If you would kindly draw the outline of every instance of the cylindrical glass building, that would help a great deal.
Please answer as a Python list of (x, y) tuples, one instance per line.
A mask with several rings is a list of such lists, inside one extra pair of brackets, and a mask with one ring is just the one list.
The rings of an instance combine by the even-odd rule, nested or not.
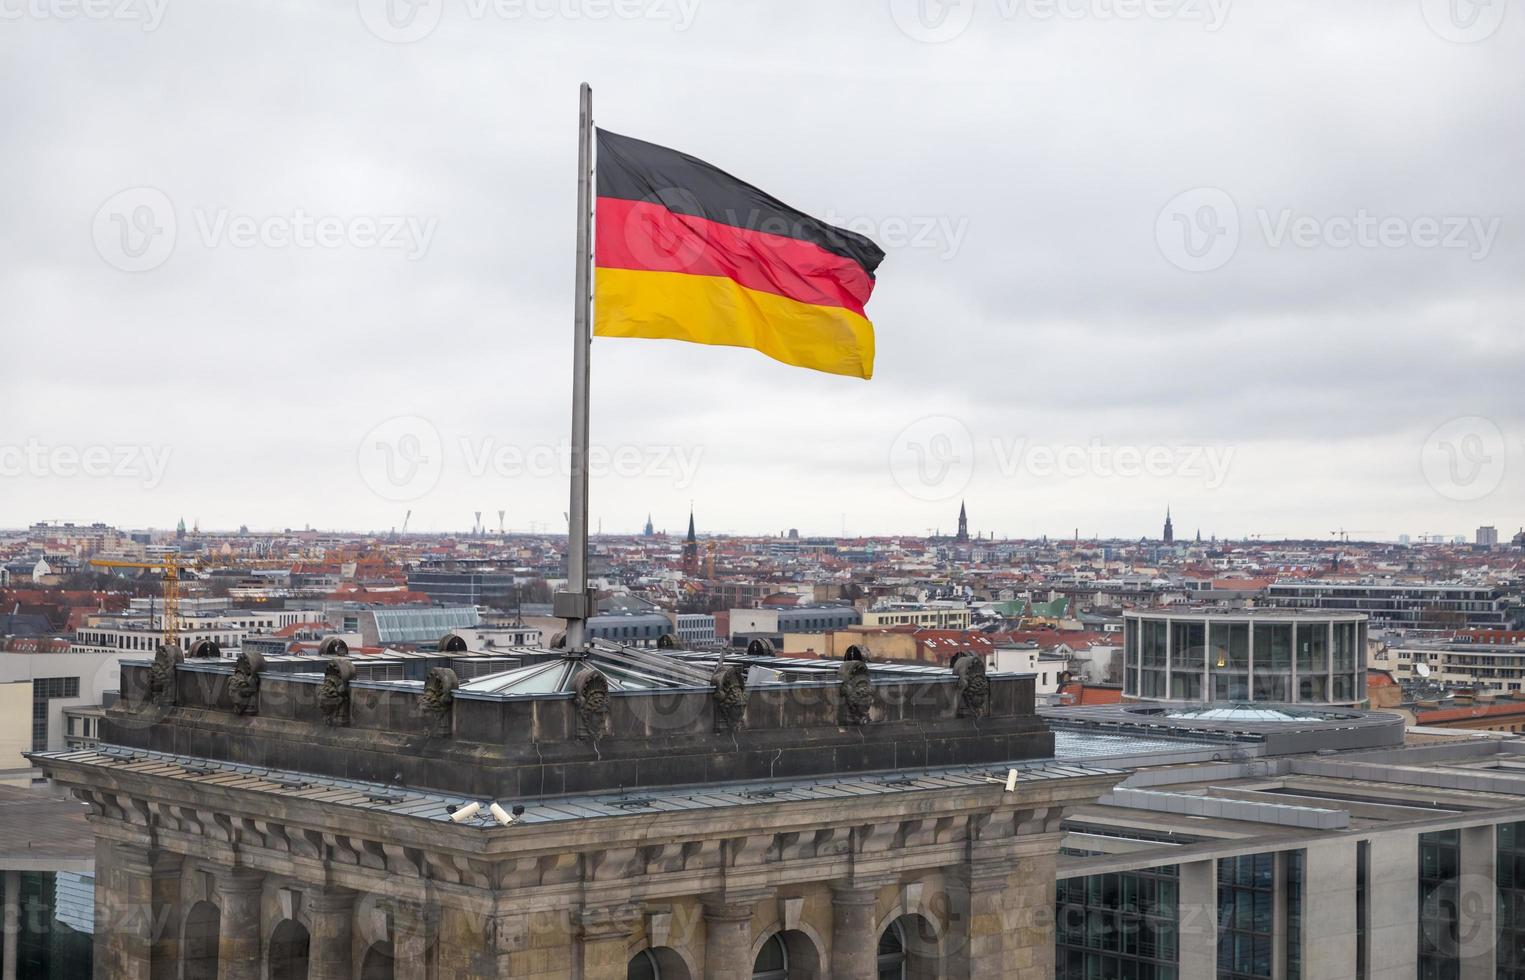
[(1251, 702), (1357, 706), (1366, 700), (1367, 616), (1354, 613), (1307, 614), (1276, 610), (1192, 610), (1184, 609), (1124, 613), (1124, 698), (1143, 701)]

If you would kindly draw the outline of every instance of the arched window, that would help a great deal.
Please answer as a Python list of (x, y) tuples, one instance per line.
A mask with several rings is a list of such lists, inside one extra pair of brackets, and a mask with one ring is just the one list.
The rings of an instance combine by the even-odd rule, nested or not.
[(217, 980), (218, 970), (218, 953), (220, 937), (220, 910), (209, 902), (198, 902), (188, 913), (185, 922), (183, 937), (183, 980)]
[(890, 923), (889, 927), (883, 932), (879, 940), (877, 955), (877, 967), (879, 980), (906, 980), (906, 946), (904, 933), (898, 920)]
[(775, 934), (765, 942), (754, 963), (753, 980), (789, 980), (789, 960), (787, 947), (781, 934)]
[(627, 971), (627, 980), (661, 980), (662, 974), (659, 964), (650, 950), (642, 950), (631, 959)]
[(627, 970), (627, 980), (689, 980), (690, 972), (682, 957), (673, 949), (666, 947), (655, 947), (638, 952), (630, 961)]
[(936, 980), (940, 976), (939, 941), (935, 931), (929, 920), (918, 914), (909, 914), (892, 921), (881, 935), (878, 948), (878, 977), (882, 980)]
[(394, 980), (394, 963), (390, 942), (376, 942), (369, 947), (362, 962), (360, 980)]
[(292, 920), (283, 920), (272, 932), (269, 943), (269, 980), (307, 980), (310, 938), (308, 930), (301, 924)]

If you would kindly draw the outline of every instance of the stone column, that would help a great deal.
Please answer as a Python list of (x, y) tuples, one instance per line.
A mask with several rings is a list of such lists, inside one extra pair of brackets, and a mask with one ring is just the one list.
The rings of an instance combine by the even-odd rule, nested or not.
[(1457, 898), (1459, 951), (1461, 963), (1460, 980), (1493, 980), (1496, 974), (1495, 960), (1497, 943), (1496, 915), (1497, 911), (1496, 854), (1495, 825), (1486, 825), (1462, 829), (1460, 839), (1460, 873)]
[(1184, 977), (1213, 977), (1217, 975), (1217, 861), (1211, 859), (1179, 865), (1179, 976)]
[(261, 907), (263, 875), (246, 869), (237, 868), (217, 873), (216, 886), (220, 912), (218, 980), (259, 980), (263, 974), (262, 949), (263, 933)]
[(1005, 976), (1004, 963), (1006, 924), (1004, 914), (1007, 888), (1013, 868), (1010, 862), (988, 860), (969, 862), (949, 873), (948, 888), (951, 919), (948, 940), (948, 958), (949, 976), (955, 980), (995, 980)]
[(835, 980), (877, 980), (877, 954), (878, 936), (874, 934), (877, 900), (876, 889), (869, 887), (840, 883), (832, 885), (833, 922), (830, 976)]
[(641, 909), (633, 904), (609, 907), (586, 909), (577, 912), (578, 941), (582, 969), (581, 980), (623, 980), (628, 975), (629, 961), (629, 947)]
[(180, 927), (184, 912), (181, 901), (181, 880), (184, 860), (181, 855), (159, 850), (150, 855), (152, 907), (151, 942), (151, 975), (154, 980), (178, 980), (180, 973)]
[(311, 892), (306, 898), (310, 919), (309, 980), (352, 980), (353, 908), (356, 894), (346, 890), (335, 889)]
[(152, 852), (145, 846), (118, 843), (96, 838), (96, 878), (94, 952), (94, 975), (111, 980), (153, 980), (154, 905)]
[(20, 937), (21, 912), (20, 907), (20, 873), (16, 871), (4, 871), (3, 904), (0, 909), (3, 914), (4, 949), (3, 957), (0, 961), (0, 980), (17, 980), (17, 949)]
[(428, 980), (428, 955), (432, 942), (432, 923), (428, 908), (418, 902), (399, 902), (395, 903), (393, 912), (395, 980)]
[[(1418, 866), (1418, 835), (1414, 832), (1393, 830), (1379, 832), (1371, 838), (1368, 865), (1369, 880), (1366, 892), (1369, 922), (1367, 939), (1368, 959), (1368, 976), (1373, 980), (1412, 980), (1416, 976), (1417, 938), (1419, 929)], [(1310, 878), (1304, 894), (1313, 889)]]
[[(1304, 883), (1302, 923), (1304, 941), (1303, 964), (1304, 976), (1334, 980), (1353, 980), (1356, 974), (1356, 894), (1357, 840), (1350, 838), (1335, 838), (1331, 841), (1311, 844), (1305, 849)], [(1414, 951), (1411, 924), (1409, 957), (1414, 958)], [(1417, 883), (1410, 888), (1417, 892)]]
[(751, 900), (730, 900), (705, 900), (704, 911), (706, 930), (704, 980), (733, 980), (750, 977), (753, 965), (751, 950), (751, 925), (756, 903)]

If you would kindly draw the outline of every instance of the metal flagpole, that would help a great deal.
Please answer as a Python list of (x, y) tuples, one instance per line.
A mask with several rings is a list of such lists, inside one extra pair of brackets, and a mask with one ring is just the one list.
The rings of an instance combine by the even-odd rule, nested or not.
[(567, 620), (566, 648), (571, 652), (583, 651), (587, 645), (587, 621), (594, 611), (588, 585), (588, 522), (589, 500), (588, 460), (589, 440), (589, 395), (592, 297), (593, 143), (592, 95), (590, 84), (581, 84), (577, 235), (576, 290), (574, 325), (573, 405), (571, 451), (571, 494), (568, 518), (568, 591), (557, 596), (556, 615)]

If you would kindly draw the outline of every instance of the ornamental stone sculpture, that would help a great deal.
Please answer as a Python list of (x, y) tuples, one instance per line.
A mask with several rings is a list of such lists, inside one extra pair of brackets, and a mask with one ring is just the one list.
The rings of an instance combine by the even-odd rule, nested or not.
[(843, 725), (861, 726), (870, 722), (873, 703), (872, 682), (868, 666), (857, 646), (849, 648), (847, 656), (839, 669), (839, 692), (840, 696), (839, 723)]
[(176, 666), (183, 662), (183, 656), (178, 646), (160, 644), (149, 672), (149, 697), (147, 703), (160, 707), (172, 707), (177, 703)]
[(958, 716), (980, 718), (988, 715), (991, 688), (983, 658), (966, 651), (962, 651), (954, 656), (951, 667), (958, 680), (957, 686), (959, 697)]
[(609, 690), (607, 678), (597, 670), (589, 668), (578, 673), (573, 680), (574, 699), (579, 725), (579, 737), (599, 740), (608, 732)]
[(258, 652), (244, 651), (240, 653), (229, 682), (229, 690), (234, 712), (238, 715), (254, 715), (258, 713), (258, 702), (260, 687), (260, 674), (264, 665), (262, 656)]
[(457, 674), (448, 668), (435, 667), (428, 672), (424, 691), (420, 701), (420, 709), (426, 720), (426, 732), (431, 737), (449, 737), (452, 731), (453, 693), (458, 686)]
[(716, 708), (717, 730), (736, 731), (745, 726), (745, 717), (749, 701), (746, 685), (748, 667), (744, 665), (734, 664), (722, 664), (712, 677), (713, 687), (712, 695)]
[(318, 702), (325, 724), (330, 727), (348, 727), (351, 722), (351, 695), (350, 682), (356, 673), (353, 663), (345, 657), (335, 656), (328, 660), (324, 674), (324, 680), (318, 694)]

